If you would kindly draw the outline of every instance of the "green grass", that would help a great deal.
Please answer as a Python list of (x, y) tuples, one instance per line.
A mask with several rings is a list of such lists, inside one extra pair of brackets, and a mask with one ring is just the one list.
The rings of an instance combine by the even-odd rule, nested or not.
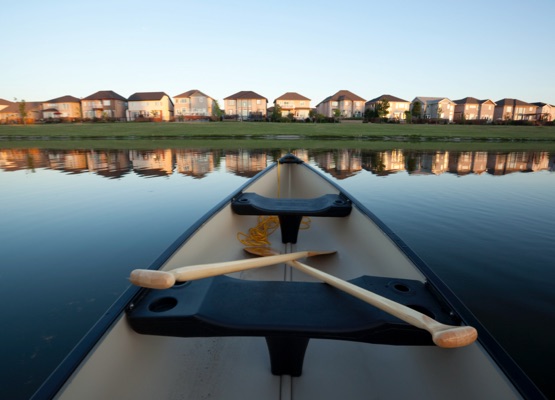
[(469, 151), (503, 149), (510, 151), (521, 150), (537, 150), (552, 151), (555, 147), (555, 127), (515, 126), (423, 125), (375, 124), (352, 123), (328, 124), (294, 123), (259, 123), (217, 122), (213, 123), (99, 123), (0, 126), (0, 148), (32, 147), (47, 148), (121, 148), (149, 149), (162, 147), (231, 148), (280, 148), (284, 149), (301, 148), (363, 148), (380, 150), (396, 148), (412, 149), (465, 150)]

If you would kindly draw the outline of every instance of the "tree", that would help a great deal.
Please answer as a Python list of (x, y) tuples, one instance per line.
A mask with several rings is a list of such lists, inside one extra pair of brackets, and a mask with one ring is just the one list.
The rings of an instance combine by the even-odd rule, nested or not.
[[(18, 102), (18, 108), (19, 114), (23, 124), (27, 124), (25, 120), (27, 116), (26, 105), (26, 103), (24, 99), (22, 99), (22, 100)], [(17, 103), (17, 98), (15, 98), (14, 99)]]
[(378, 118), (386, 118), (387, 115), (389, 111), (390, 105), (388, 100), (387, 99), (383, 99), (383, 100), (377, 102), (375, 107), (376, 113)]
[(333, 114), (334, 120), (338, 120), (341, 116), (341, 110), (339, 109), (333, 109)]
[(406, 111), (404, 112), (405, 116), (406, 123), (410, 124), (411, 122), (412, 124), (412, 113), (410, 111)]
[(280, 105), (276, 103), (274, 106), (270, 119), (273, 122), (280, 122), (282, 117), (282, 110)]
[(419, 101), (415, 101), (417, 102), (414, 102), (412, 110), (412, 115), (418, 118), (421, 118), (422, 109), (422, 105)]
[(220, 120), (224, 113), (221, 109), (217, 100), (214, 100), (212, 107), (212, 116), (216, 117), (219, 121)]

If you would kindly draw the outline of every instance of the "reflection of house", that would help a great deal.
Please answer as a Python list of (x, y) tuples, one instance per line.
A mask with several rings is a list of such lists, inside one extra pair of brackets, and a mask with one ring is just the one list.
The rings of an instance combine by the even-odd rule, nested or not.
[[(11, 123), (21, 123), (20, 104), (21, 103), (17, 102), (16, 103), (12, 103), (6, 107), (0, 110), (0, 122)], [(25, 119), (25, 123), (34, 123), (34, 122), (42, 119), (42, 102), (25, 102), (25, 107), (24, 111), (26, 114)]]
[(175, 117), (187, 117), (186, 119), (196, 119), (190, 117), (213, 116), (213, 107), (215, 100), (209, 96), (198, 90), (190, 90), (174, 97), (175, 111)]
[(282, 117), (287, 117), (290, 113), (296, 120), (303, 120), (309, 117), (310, 107), (310, 99), (299, 94), (295, 92), (287, 92), (274, 100), (274, 106), (277, 105), (281, 108)]
[(493, 121), (495, 104), (491, 99), (481, 100), (471, 97), (467, 97), (462, 99), (454, 101), (455, 105), (454, 116), (455, 120), (484, 120)]
[(201, 152), (194, 150), (176, 150), (176, 164), (177, 172), (186, 175), (196, 178), (202, 178), (214, 170), (215, 166), (214, 151), (205, 151)]
[(429, 119), (445, 119), (451, 121), (454, 119), (455, 103), (449, 99), (444, 97), (416, 97), (411, 103), (411, 112), (413, 112), (413, 116), (418, 117), (418, 115), (414, 115), (414, 106), (416, 102), (419, 102), (421, 106), (421, 117)]
[(128, 101), (127, 120), (132, 121), (142, 118), (151, 118), (158, 121), (168, 121), (173, 117), (174, 111), (174, 104), (168, 95), (163, 92), (137, 92), (129, 97)]
[(318, 113), (330, 118), (335, 116), (334, 112), (338, 111), (340, 117), (348, 118), (353, 117), (361, 117), (364, 112), (364, 105), (366, 100), (359, 96), (347, 90), (340, 90), (333, 95), (326, 98), (316, 106), (317, 111)]
[(127, 105), (127, 99), (118, 94), (113, 91), (99, 91), (89, 96), (88, 96), (81, 100), (81, 104), (83, 112), (83, 118), (87, 118), (91, 119), (96, 118), (110, 118), (123, 119), (126, 117)]
[(240, 119), (247, 120), (260, 120), (265, 118), (267, 109), (268, 100), (264, 97), (252, 91), (240, 91), (224, 99), (225, 114), (229, 116), (236, 116)]
[(536, 110), (537, 106), (533, 104), (527, 103), (517, 99), (504, 98), (496, 102), (494, 113), (494, 120), (536, 120)]
[(42, 114), (44, 119), (57, 119), (62, 118), (64, 119), (81, 118), (81, 104), (80, 99), (72, 96), (67, 95), (62, 97), (61, 97), (47, 101), (42, 104)]
[(87, 153), (87, 159), (89, 171), (93, 172), (101, 176), (113, 179), (122, 177), (131, 170), (131, 163), (129, 159), (129, 152), (119, 150), (97, 151), (93, 150)]
[(365, 110), (376, 111), (376, 107), (380, 101), (381, 102), (387, 101), (389, 107), (385, 116), (385, 117), (389, 119), (400, 120), (406, 120), (406, 114), (404, 113), (410, 111), (410, 102), (388, 94), (384, 94), (365, 103)]
[(149, 176), (164, 176), (171, 175), (173, 171), (173, 157), (172, 150), (166, 149), (168, 150), (161, 150), (143, 151), (133, 150), (129, 152), (129, 158), (132, 164), (134, 170), (138, 175)]
[(336, 179), (344, 179), (354, 175), (358, 172), (362, 170), (362, 159), (360, 150), (336, 150), (338, 151), (324, 153), (315, 155), (314, 159), (317, 164)]
[(228, 152), (225, 157), (226, 167), (227, 171), (243, 177), (252, 177), (264, 169), (267, 165), (267, 153), (252, 152), (244, 150), (241, 150), (236, 152)]

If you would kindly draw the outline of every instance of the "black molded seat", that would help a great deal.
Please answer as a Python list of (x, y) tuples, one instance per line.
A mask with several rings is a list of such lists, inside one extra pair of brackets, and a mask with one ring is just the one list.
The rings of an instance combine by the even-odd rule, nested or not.
[(241, 194), (232, 200), (231, 206), (234, 212), (240, 215), (274, 215), (279, 217), (283, 243), (296, 243), (300, 224), (303, 216), (336, 217), (344, 217), (350, 214), (352, 207), (351, 201), (340, 194), (328, 194), (315, 198), (306, 199), (294, 198), (270, 198), (259, 195), (255, 193), (246, 192)]
[[(128, 320), (135, 331), (142, 334), (183, 337), (254, 336), (265, 337), (269, 348), (273, 374), (301, 375), (305, 349), (311, 338), (343, 340), (392, 345), (432, 345), (431, 335), (426, 331), (414, 327), (368, 304), (324, 283), (269, 281), (250, 281), (220, 276), (190, 282), (165, 290), (151, 290), (128, 311)], [(454, 320), (436, 299), (425, 284), (419, 281), (363, 276), (349, 282), (426, 313), (442, 323), (457, 325), (459, 321)]]

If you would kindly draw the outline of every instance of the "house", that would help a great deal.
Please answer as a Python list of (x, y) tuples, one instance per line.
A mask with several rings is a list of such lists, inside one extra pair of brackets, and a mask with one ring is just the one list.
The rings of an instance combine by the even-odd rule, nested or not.
[(410, 102), (388, 94), (384, 94), (365, 103), (365, 111), (367, 110), (376, 111), (376, 107), (378, 104), (386, 101), (389, 105), (385, 117), (391, 120), (406, 120), (406, 114), (404, 114), (410, 110)]
[(281, 108), (282, 116), (287, 117), (290, 113), (296, 120), (304, 120), (308, 118), (311, 109), (310, 104), (310, 99), (299, 94), (295, 92), (287, 92), (282, 95), (278, 97), (274, 100), (274, 108), (276, 105)]
[[(0, 123), (21, 123), (20, 105), (20, 101), (15, 103), (12, 103), (6, 107), (0, 109)], [(25, 102), (25, 123), (33, 123), (41, 119), (42, 119), (42, 102)]]
[(536, 120), (537, 112), (537, 106), (517, 99), (505, 98), (496, 102), (494, 113), (494, 120)]
[(0, 110), (1, 110), (7, 107), (12, 104), (14, 103), (0, 98)]
[(316, 106), (317, 112), (327, 117), (335, 117), (334, 113), (338, 113), (342, 117), (346, 118), (355, 117), (362, 117), (366, 100), (355, 94), (347, 90), (340, 90), (333, 95), (326, 98)]
[[(445, 119), (451, 122), (454, 120), (455, 103), (449, 99), (444, 97), (424, 97), (416, 97), (411, 103), (411, 111), (413, 116), (428, 119)], [(414, 107), (417, 102), (420, 103), (421, 109), (420, 115), (416, 115)]]
[(45, 119), (77, 119), (82, 117), (81, 106), (80, 99), (69, 95), (68, 95), (53, 99), (52, 99), (42, 103), (42, 117)]
[(541, 121), (554, 121), (555, 119), (555, 106), (546, 103), (540, 102), (533, 102), (535, 103), (530, 103), (537, 107), (536, 112), (536, 120)]
[(494, 116), (495, 101), (489, 100), (479, 100), (473, 97), (467, 97), (459, 100), (455, 100), (454, 120), (485, 120), (492, 121)]
[(198, 117), (208, 117), (214, 115), (214, 104), (217, 102), (209, 96), (198, 90), (193, 89), (173, 97), (175, 108), (174, 113), (177, 118), (192, 119), (202, 119)]
[(83, 118), (91, 119), (98, 118), (124, 119), (126, 117), (127, 105), (127, 99), (116, 93), (113, 91), (110, 90), (106, 91), (99, 91), (82, 99), (81, 104), (83, 114)]
[(264, 97), (252, 91), (241, 91), (225, 98), (224, 99), (225, 114), (229, 116), (235, 116), (242, 120), (260, 120), (265, 118), (266, 116), (268, 100)]
[(151, 118), (157, 121), (169, 121), (173, 118), (174, 112), (174, 104), (168, 95), (163, 92), (137, 92), (130, 96), (128, 100), (127, 121), (134, 121), (143, 118)]

